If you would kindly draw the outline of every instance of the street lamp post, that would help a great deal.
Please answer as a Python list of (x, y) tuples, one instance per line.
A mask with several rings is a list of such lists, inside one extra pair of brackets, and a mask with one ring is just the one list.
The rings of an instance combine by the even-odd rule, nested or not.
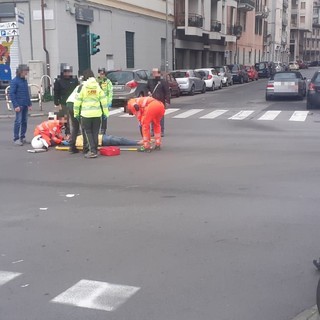
[(168, 0), (164, 0), (166, 1), (166, 33), (165, 50), (165, 72), (168, 72)]

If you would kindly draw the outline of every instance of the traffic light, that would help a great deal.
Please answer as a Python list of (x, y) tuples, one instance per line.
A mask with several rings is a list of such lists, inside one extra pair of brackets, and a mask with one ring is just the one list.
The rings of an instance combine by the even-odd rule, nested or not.
[(98, 40), (100, 39), (100, 36), (96, 34), (92, 33), (90, 33), (90, 53), (91, 55), (95, 55), (96, 53), (100, 52), (100, 49), (97, 47), (101, 44), (100, 43)]

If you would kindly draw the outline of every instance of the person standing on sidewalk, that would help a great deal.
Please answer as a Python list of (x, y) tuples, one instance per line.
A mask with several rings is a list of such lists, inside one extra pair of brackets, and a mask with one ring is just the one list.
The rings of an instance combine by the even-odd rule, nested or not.
[[(148, 82), (147, 86), (148, 90), (148, 95), (151, 96), (157, 100), (162, 102), (165, 107), (169, 107), (170, 103), (170, 93), (169, 86), (166, 80), (162, 78), (161, 79), (161, 74), (158, 68), (153, 68), (152, 73), (153, 78), (149, 79)], [(161, 125), (161, 135), (163, 138), (164, 134), (164, 116), (163, 116), (160, 123)], [(153, 127), (152, 130), (153, 132)]]
[[(109, 110), (112, 106), (113, 92), (113, 86), (111, 81), (107, 78), (106, 73), (106, 69), (104, 68), (99, 68), (98, 71), (99, 75), (96, 79), (99, 84), (101, 88), (104, 92), (106, 97), (107, 97), (108, 103), (107, 101), (107, 106)], [(101, 129), (101, 134), (105, 134), (106, 133), (107, 125), (107, 118), (104, 119), (106, 120), (102, 120)]]
[(72, 73), (73, 70), (71, 66), (63, 62), (60, 67), (61, 74), (55, 79), (54, 86), (53, 91), (54, 89), (54, 102), (55, 106), (58, 110), (58, 118), (66, 116), (68, 120), (65, 127), (65, 133), (67, 136), (70, 135), (70, 127), (69, 114), (68, 110), (66, 106), (66, 101), (73, 91), (79, 84), (78, 78), (73, 76)]
[(16, 71), (16, 77), (11, 81), (10, 86), (10, 98), (12, 102), (14, 110), (16, 115), (14, 125), (14, 144), (18, 146), (22, 146), (26, 141), (25, 137), (27, 129), (28, 111), (31, 111), (32, 106), (30, 96), (28, 84), (26, 77), (27, 77), (29, 71), (29, 67), (25, 64), (20, 64)]
[(88, 69), (83, 72), (84, 81), (80, 92), (76, 95), (74, 103), (74, 116), (79, 122), (81, 118), (81, 125), (84, 135), (84, 146), (89, 149), (85, 156), (87, 158), (96, 158), (98, 149), (98, 138), (101, 122), (101, 118), (104, 120), (109, 114), (107, 103), (108, 101), (103, 91), (100, 87), (94, 76), (93, 70)]

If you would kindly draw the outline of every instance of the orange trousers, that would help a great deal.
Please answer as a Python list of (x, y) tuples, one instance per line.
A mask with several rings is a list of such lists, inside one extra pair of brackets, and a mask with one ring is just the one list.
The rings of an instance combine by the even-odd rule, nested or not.
[(161, 127), (160, 122), (165, 112), (165, 108), (162, 102), (158, 101), (153, 101), (145, 108), (143, 114), (141, 118), (141, 122), (143, 139), (143, 144), (145, 148), (150, 148), (151, 144), (150, 128), (150, 124), (153, 123), (155, 142), (156, 142), (156, 146), (160, 146), (161, 144)]

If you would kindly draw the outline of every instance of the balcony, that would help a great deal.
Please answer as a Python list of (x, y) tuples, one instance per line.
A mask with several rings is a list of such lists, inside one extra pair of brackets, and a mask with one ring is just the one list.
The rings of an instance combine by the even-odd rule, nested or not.
[(255, 9), (255, 1), (253, 0), (238, 0), (238, 9), (242, 11), (251, 11)]
[(298, 22), (294, 20), (291, 20), (291, 26), (290, 24), (291, 29), (298, 29)]
[(202, 28), (203, 26), (203, 20), (204, 20), (202, 16), (197, 14), (188, 14), (188, 23), (186, 26), (185, 19), (185, 14), (183, 13), (184, 14), (179, 14), (177, 18), (177, 26), (187, 27), (187, 26), (191, 27)]
[(221, 21), (213, 20), (211, 20), (211, 31), (216, 32), (220, 32), (222, 27)]
[(262, 6), (261, 9), (257, 10), (256, 11), (255, 16), (258, 18), (262, 19), (266, 19), (269, 15), (269, 10), (267, 6)]
[(283, 8), (286, 8), (287, 10), (288, 6), (288, 0), (283, 0)]
[(229, 26), (227, 29), (228, 35), (232, 35), (237, 37), (238, 40), (241, 37), (242, 33), (242, 26), (240, 25), (235, 25), (233, 26)]

